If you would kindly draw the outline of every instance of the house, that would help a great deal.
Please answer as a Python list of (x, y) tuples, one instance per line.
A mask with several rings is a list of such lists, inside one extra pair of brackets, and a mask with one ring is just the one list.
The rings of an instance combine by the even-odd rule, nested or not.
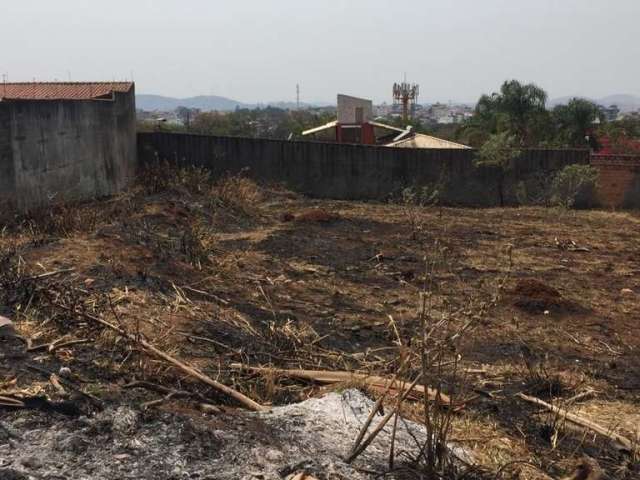
[(411, 127), (400, 128), (382, 123), (372, 119), (373, 106), (371, 100), (339, 94), (337, 98), (337, 119), (324, 125), (301, 132), (304, 137), (319, 141), (339, 143), (345, 143), (367, 145), (374, 145), (409, 148), (470, 148), (463, 145), (429, 136), (415, 133)]
[(10, 208), (24, 211), (49, 205), (64, 200), (80, 200), (109, 195), (122, 190), (134, 176), (136, 164), (136, 126), (135, 87), (132, 82), (50, 83), (0, 83), (0, 211), (6, 211)]
[(404, 148), (417, 148), (462, 149), (468, 149), (472, 148), (462, 144), (420, 133), (416, 133), (412, 135), (386, 145), (387, 147)]

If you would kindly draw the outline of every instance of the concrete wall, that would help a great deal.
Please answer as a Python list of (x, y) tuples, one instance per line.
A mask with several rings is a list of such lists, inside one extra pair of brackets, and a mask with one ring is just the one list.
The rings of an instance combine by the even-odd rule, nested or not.
[[(5, 155), (0, 157), (0, 172), (7, 173), (4, 181), (0, 179), (0, 186), (6, 187), (13, 197), (13, 205), (23, 212), (58, 202), (81, 200), (113, 194), (123, 189), (134, 176), (136, 167), (135, 94), (133, 90), (128, 93), (114, 93), (114, 100), (94, 100), (10, 101), (0, 103), (0, 122), (4, 119), (4, 127), (0, 129), (0, 152), (5, 151)], [(10, 157), (6, 145), (7, 135), (10, 139)]]
[(634, 208), (640, 208), (640, 156), (624, 155), (593, 155), (591, 163), (599, 171), (598, 188), (598, 195), (600, 203), (605, 206), (611, 207)]
[(8, 110), (0, 108), (0, 215), (3, 211), (7, 211), (13, 207), (15, 199), (15, 178), (13, 157), (11, 142), (10, 115)]
[[(345, 95), (339, 94), (337, 98), (337, 119), (340, 124), (351, 124), (367, 122), (372, 119), (373, 104), (371, 100), (364, 99)], [(363, 117), (360, 122), (356, 117), (356, 108), (362, 108), (363, 113)]]
[(515, 160), (513, 170), (502, 183), (496, 171), (486, 168), (475, 168), (474, 163), (475, 151), (462, 149), (397, 149), (385, 147), (209, 136), (158, 132), (138, 134), (138, 157), (141, 165), (167, 160), (180, 165), (194, 165), (207, 167), (216, 174), (236, 173), (248, 167), (251, 176), (263, 181), (281, 182), (292, 189), (315, 197), (341, 199), (372, 199), (383, 200), (409, 186), (438, 185), (441, 192), (441, 202), (449, 204), (487, 206), (500, 205), (501, 189), (506, 204), (516, 204), (516, 185), (530, 176), (559, 170), (568, 164), (589, 162), (589, 152), (585, 150), (537, 150), (525, 151), (520, 159)]

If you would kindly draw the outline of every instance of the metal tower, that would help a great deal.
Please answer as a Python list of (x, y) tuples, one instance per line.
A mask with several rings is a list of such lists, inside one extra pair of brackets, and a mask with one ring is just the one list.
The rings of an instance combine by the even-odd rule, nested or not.
[(417, 104), (419, 95), (419, 84), (409, 84), (406, 80), (401, 83), (395, 83), (393, 87), (393, 96), (395, 105), (402, 104), (403, 116), (403, 121), (407, 122), (411, 113), (412, 115), (415, 105)]

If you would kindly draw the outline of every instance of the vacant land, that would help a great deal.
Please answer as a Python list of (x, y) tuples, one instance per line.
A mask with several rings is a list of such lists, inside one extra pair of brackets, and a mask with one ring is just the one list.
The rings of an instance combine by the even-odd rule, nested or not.
[[(640, 216), (636, 213), (526, 208), (514, 209), (456, 209), (395, 203), (383, 204), (311, 200), (277, 188), (258, 187), (245, 178), (232, 178), (216, 183), (212, 190), (204, 172), (182, 172), (166, 178), (156, 172), (145, 177), (139, 186), (118, 198), (45, 212), (31, 218), (17, 218), (0, 231), (0, 314), (12, 318), (20, 335), (31, 340), (31, 350), (23, 360), (2, 364), (0, 395), (66, 397), (75, 389), (90, 395), (89, 400), (136, 406), (164, 396), (145, 389), (124, 388), (134, 379), (194, 393), (230, 410), (239, 404), (156, 359), (91, 320), (100, 317), (264, 404), (283, 405), (315, 396), (331, 388), (274, 374), (259, 375), (235, 364), (293, 369), (348, 370), (392, 376), (399, 368), (403, 354), (420, 340), (422, 316), (444, 320), (441, 328), (453, 333), (449, 355), (458, 373), (432, 377), (446, 393), (460, 399), (450, 438), (469, 449), (483, 468), (507, 478), (560, 478), (585, 454), (596, 459), (611, 478), (639, 478), (635, 454), (617, 450), (606, 437), (576, 428), (516, 395), (523, 393), (567, 409), (637, 443), (640, 420)], [(171, 398), (155, 407), (188, 416), (199, 415), (191, 398)], [(408, 403), (404, 415), (420, 420), (419, 407)], [(68, 378), (62, 386), (51, 380), (50, 373), (63, 371)], [(0, 412), (0, 420), (18, 418), (23, 410)]]

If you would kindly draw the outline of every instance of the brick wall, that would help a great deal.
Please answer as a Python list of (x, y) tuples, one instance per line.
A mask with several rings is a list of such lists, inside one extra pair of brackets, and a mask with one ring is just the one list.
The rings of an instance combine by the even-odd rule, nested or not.
[(624, 155), (593, 155), (591, 158), (591, 165), (599, 171), (598, 186), (598, 197), (599, 201), (603, 206), (615, 208), (640, 208), (640, 156)]

